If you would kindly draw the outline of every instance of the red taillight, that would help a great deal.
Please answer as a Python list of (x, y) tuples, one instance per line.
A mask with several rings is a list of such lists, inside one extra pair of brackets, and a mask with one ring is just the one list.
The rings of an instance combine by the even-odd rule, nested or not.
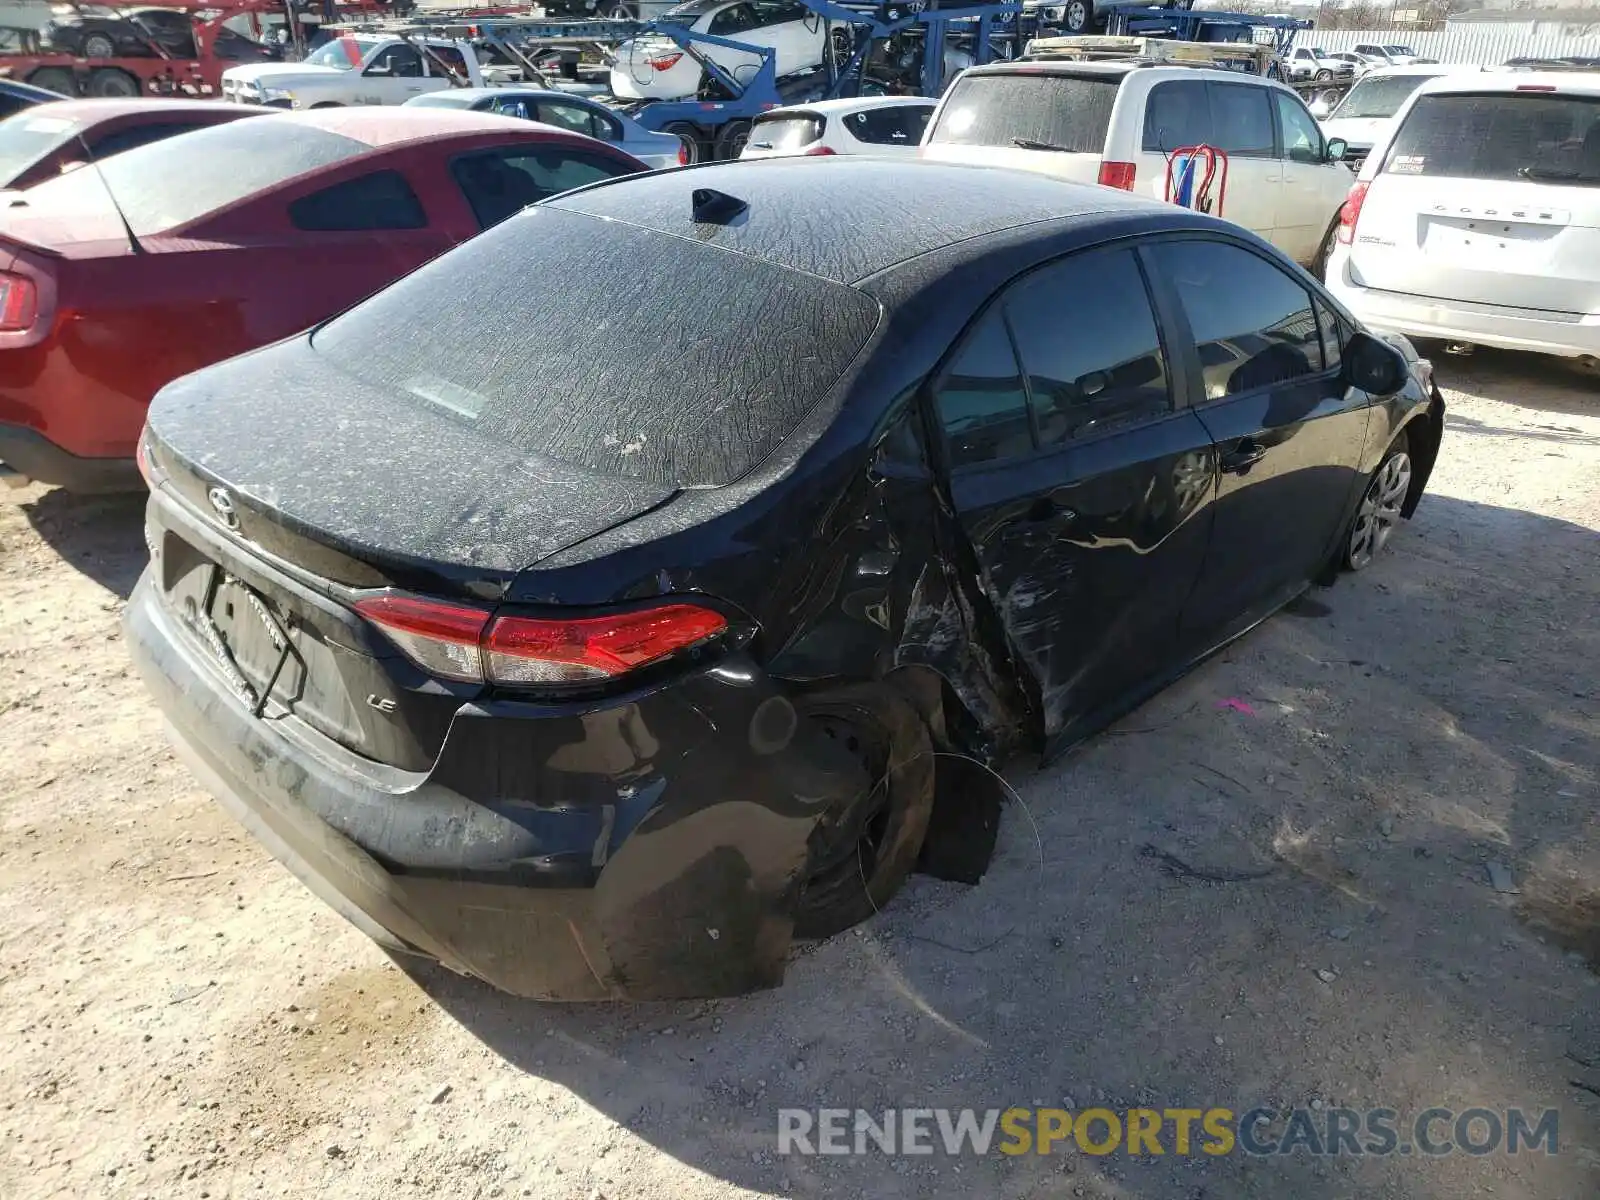
[(1134, 188), (1136, 173), (1136, 164), (1129, 162), (1103, 161), (1099, 168), (1098, 181), (1101, 185), (1130, 191)]
[(37, 290), (33, 281), (26, 277), (8, 273), (0, 273), (0, 331), (26, 331), (33, 326), (37, 313)]
[(153, 490), (155, 486), (148, 442), (148, 432), (142, 432), (136, 443), (135, 459), (138, 470), (148, 489)]
[(648, 59), (649, 65), (656, 71), (668, 71), (679, 62), (683, 56), (681, 52)]
[(695, 605), (679, 603), (601, 617), (563, 618), (504, 616), (493, 619), (486, 609), (401, 595), (381, 595), (357, 601), (355, 610), (381, 629), (412, 661), (432, 674), (455, 680), (513, 685), (590, 682), (612, 678), (712, 638), (726, 629), (728, 622), (718, 613)]
[(1340, 243), (1348, 245), (1352, 243), (1355, 230), (1364, 201), (1370, 185), (1368, 181), (1358, 181), (1353, 185), (1340, 209), (1337, 239)]
[(491, 624), (485, 644), (488, 672), (491, 680), (501, 683), (555, 683), (593, 681), (617, 676), (713, 637), (726, 629), (726, 620), (717, 612), (687, 604), (673, 604), (629, 613), (578, 619), (499, 617)]
[(680, 138), (680, 142), (677, 157), (678, 166), (686, 166), (690, 164), (690, 159), (689, 150), (687, 142)]
[(836, 151), (825, 145), (819, 144), (803, 152), (803, 156), (826, 156), (835, 155)]

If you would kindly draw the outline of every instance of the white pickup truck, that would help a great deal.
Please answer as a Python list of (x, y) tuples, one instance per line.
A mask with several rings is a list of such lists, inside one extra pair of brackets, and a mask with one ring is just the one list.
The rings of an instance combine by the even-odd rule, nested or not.
[[(483, 65), (469, 43), (440, 39), (406, 39), (377, 35), (355, 35), (335, 38), (298, 63), (256, 63), (229, 68), (222, 74), (222, 94), (225, 101), (298, 109), (361, 105), (399, 105), (420, 94), (464, 84), (473, 87), (521, 81), (522, 71), (516, 66)], [(460, 78), (454, 82), (440, 61)]]

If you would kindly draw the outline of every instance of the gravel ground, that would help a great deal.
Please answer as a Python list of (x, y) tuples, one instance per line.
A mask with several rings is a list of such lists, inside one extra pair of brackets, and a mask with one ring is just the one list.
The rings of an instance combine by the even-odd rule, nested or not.
[[(126, 663), (117, 616), (143, 560), (137, 505), (25, 490), (0, 512), (0, 1191), (4, 1197), (503, 1196), (575, 1197), (864, 1196), (1215, 1198), (1496, 1197), (1581, 1200), (1600, 1188), (1600, 616), (1600, 390), (1534, 358), (1486, 353), (1440, 364), (1452, 414), (1430, 497), (1372, 570), (1315, 593), (1048, 772), (1018, 763), (995, 866), (976, 889), (920, 878), (867, 928), (798, 953), (781, 991), (714, 1004), (560, 1007), (514, 1001), (443, 973), (406, 974), (314, 900), (198, 791), (164, 746), (157, 720)], [(1558, 1155), (1284, 1156), (778, 1157), (778, 1107), (1093, 1105), (1166, 1107), (1559, 1108)], [(1508, 870), (1515, 894), (1492, 887), (1487, 864)]]

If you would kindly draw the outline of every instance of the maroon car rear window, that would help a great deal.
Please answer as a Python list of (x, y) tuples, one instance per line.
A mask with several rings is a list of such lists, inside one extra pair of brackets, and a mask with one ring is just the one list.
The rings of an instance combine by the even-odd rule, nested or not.
[(79, 169), (26, 191), (29, 206), (44, 212), (58, 205), (66, 211), (82, 211), (91, 196), (103, 196), (108, 188), (136, 235), (147, 236), (177, 228), (273, 185), (312, 170), (363, 154), (372, 148), (365, 143), (276, 116), (226, 122), (105, 158), (96, 169)]

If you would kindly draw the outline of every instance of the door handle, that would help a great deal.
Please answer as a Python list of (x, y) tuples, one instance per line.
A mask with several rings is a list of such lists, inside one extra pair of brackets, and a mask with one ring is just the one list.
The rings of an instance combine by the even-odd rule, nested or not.
[(1235, 473), (1242, 474), (1265, 457), (1266, 448), (1251, 438), (1245, 438), (1236, 443), (1233, 448), (1223, 453), (1219, 461), (1219, 469), (1226, 473)]

